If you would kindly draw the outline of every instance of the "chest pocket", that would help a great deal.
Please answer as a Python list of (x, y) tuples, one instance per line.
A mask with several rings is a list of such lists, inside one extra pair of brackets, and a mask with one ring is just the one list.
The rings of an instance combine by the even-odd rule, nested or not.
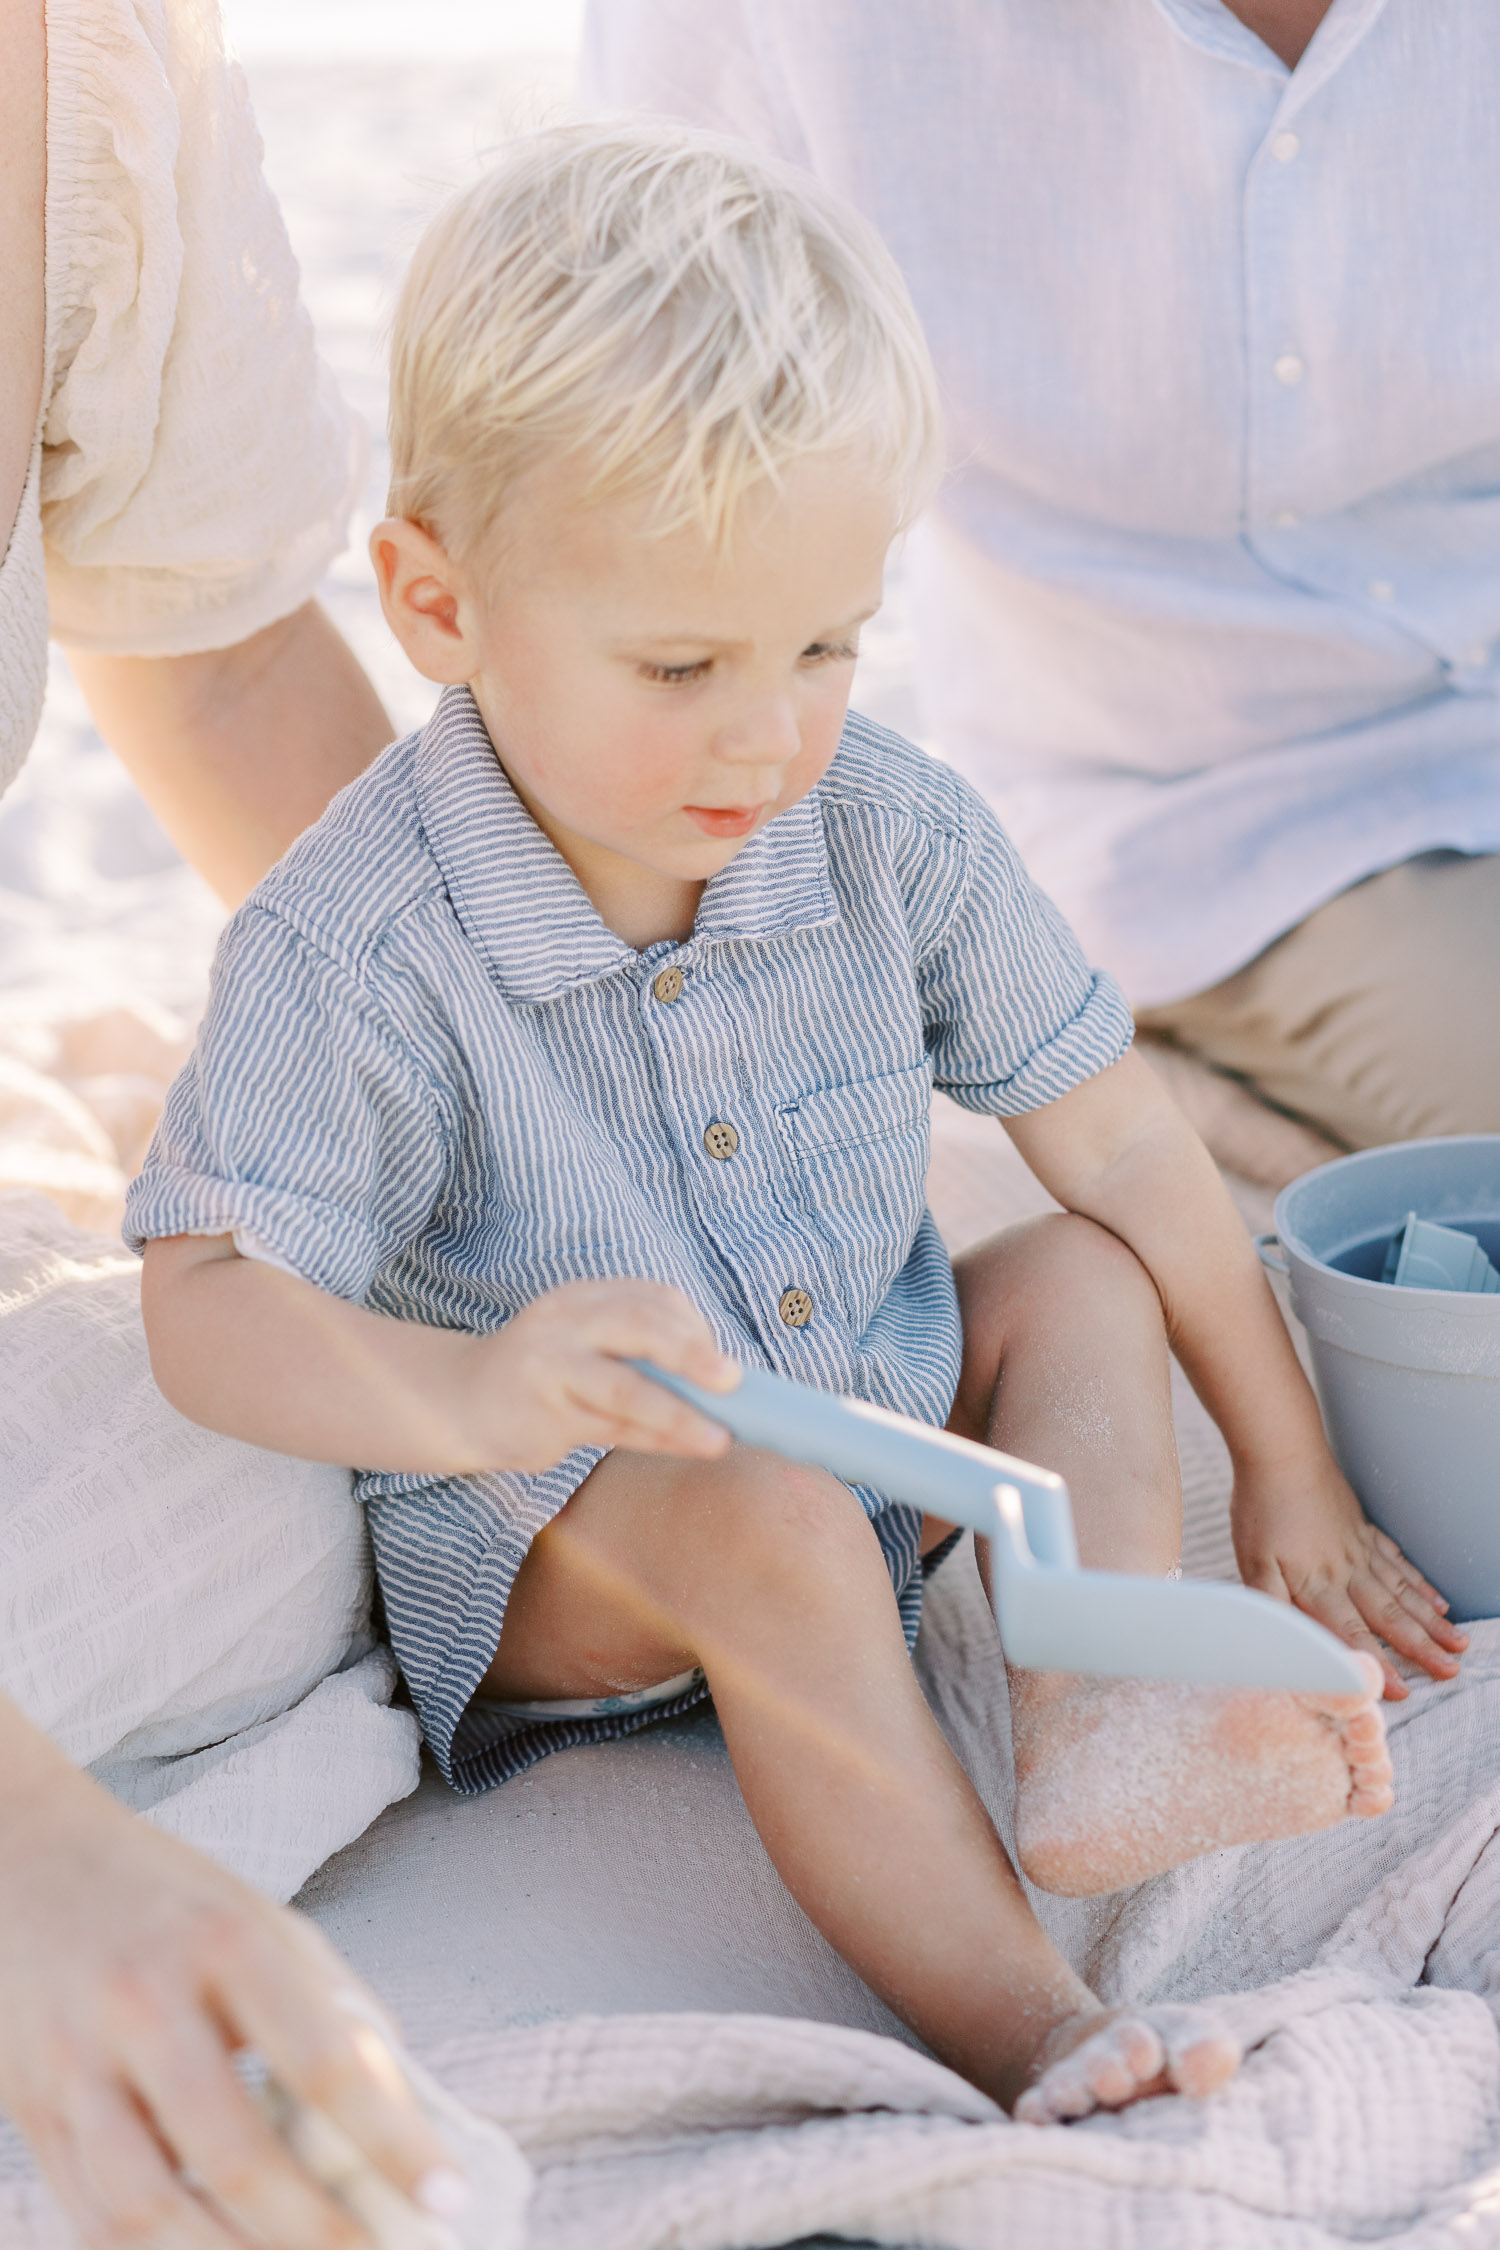
[(830, 1245), (832, 1277), (857, 1333), (867, 1325), (907, 1260), (924, 1210), (930, 1139), (931, 1075), (926, 1061), (899, 1071), (814, 1091), (778, 1111), (778, 1121), (795, 1163), (797, 1199)]

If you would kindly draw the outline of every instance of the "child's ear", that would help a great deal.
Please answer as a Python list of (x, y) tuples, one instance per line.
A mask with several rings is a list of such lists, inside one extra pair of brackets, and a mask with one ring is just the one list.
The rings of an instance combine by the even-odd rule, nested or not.
[(436, 538), (410, 519), (390, 517), (376, 525), (369, 542), (382, 608), (390, 627), (419, 674), (441, 684), (466, 683), (481, 670), (476, 611), (466, 574)]

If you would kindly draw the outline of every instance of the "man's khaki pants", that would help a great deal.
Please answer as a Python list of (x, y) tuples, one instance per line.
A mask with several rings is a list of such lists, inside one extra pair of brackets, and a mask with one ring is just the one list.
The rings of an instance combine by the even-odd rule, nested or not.
[(1168, 1006), (1138, 1011), (1137, 1025), (1246, 1080), (1264, 1098), (1353, 1148), (1435, 1134), (1500, 1131), (1500, 854), (1473, 856), (1434, 851), (1368, 878), (1323, 906), (1222, 984)]

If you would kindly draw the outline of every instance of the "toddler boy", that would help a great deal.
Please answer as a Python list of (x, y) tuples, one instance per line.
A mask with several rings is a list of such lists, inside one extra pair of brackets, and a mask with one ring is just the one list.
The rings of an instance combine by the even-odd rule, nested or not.
[[(934, 2050), (1000, 2099), (1043, 2117), (1223, 2081), (1236, 2055), (1197, 2014), (1106, 2016), (1041, 1933), (984, 1812), (929, 1716), (908, 1660), (929, 1555), (948, 1527), (745, 1448), (624, 1364), (639, 1355), (724, 1390), (744, 1360), (988, 1439), (1067, 1475), (1086, 1562), (1166, 1572), (1176, 1564), (1181, 1508), (1168, 1402), (1168, 1335), (1231, 1445), (1244, 1574), (1368, 1645), (1371, 1627), (1440, 1675), (1462, 1645), (1431, 1589), (1367, 1524), (1338, 1472), (1266, 1285), (1207, 1155), (1131, 1051), (1128, 1010), (1024, 872), (985, 805), (945, 768), (845, 712), (860, 625), (878, 607), (886, 550), (932, 484), (939, 440), (929, 360), (895, 267), (861, 222), (800, 176), (710, 136), (631, 126), (552, 131), (523, 144), (440, 216), (420, 248), (395, 324), (391, 512), (371, 541), (387, 618), (418, 669), (445, 687), (434, 719), (347, 790), (232, 921), (204, 1025), (129, 1207), (158, 1379), (183, 1412), (260, 1445), (360, 1466), (391, 1636), (435, 1756), (455, 1787), (484, 1789), (563, 1745), (628, 1733), (712, 1693), (745, 1799), (777, 1868), (815, 1923)], [(1019, 1852), (1034, 1879), (1059, 1890), (1113, 1889), (1202, 1850), (1384, 1810), (1390, 1782), (1372, 1663), (1370, 1695), (1326, 1700), (1014, 1675)], [(950, 1263), (923, 1201), (932, 1085), (1004, 1124), (1063, 1210)]]

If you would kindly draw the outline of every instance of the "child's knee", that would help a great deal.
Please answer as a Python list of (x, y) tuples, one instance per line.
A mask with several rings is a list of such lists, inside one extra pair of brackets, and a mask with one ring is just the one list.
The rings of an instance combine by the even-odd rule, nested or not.
[(748, 1449), (739, 1449), (714, 1466), (695, 1511), (695, 1529), (728, 1583), (749, 1599), (757, 1591), (779, 1598), (791, 1587), (805, 1592), (810, 1584), (846, 1589), (855, 1575), (873, 1565), (883, 1579), (888, 1575), (869, 1519), (851, 1491), (828, 1473)]
[(1129, 1246), (1093, 1220), (1073, 1212), (1056, 1212), (1031, 1218), (978, 1245), (955, 1261), (955, 1276), (962, 1310), (966, 1343), (976, 1325), (1033, 1317), (1039, 1311), (1055, 1313), (1061, 1304), (1076, 1303), (1126, 1310), (1133, 1305), (1155, 1318), (1160, 1314), (1155, 1283)]

